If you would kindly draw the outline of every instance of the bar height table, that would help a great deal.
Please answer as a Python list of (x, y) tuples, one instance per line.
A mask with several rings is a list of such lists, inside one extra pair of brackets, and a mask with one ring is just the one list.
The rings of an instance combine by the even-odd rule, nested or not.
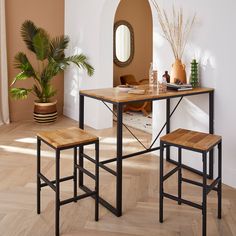
[[(139, 155), (158, 150), (161, 148), (159, 147), (152, 147), (162, 132), (166, 127), (166, 133), (170, 132), (171, 119), (170, 119), (181, 102), (184, 97), (203, 94), (208, 94), (209, 102), (209, 133), (214, 134), (214, 88), (195, 88), (191, 90), (183, 91), (177, 91), (169, 90), (165, 93), (159, 93), (155, 90), (148, 89), (148, 86), (139, 86), (146, 90), (145, 94), (130, 94), (120, 91), (116, 88), (99, 89), (91, 90), (84, 90), (80, 91), (79, 112), (79, 127), (84, 130), (84, 97), (89, 97), (98, 100), (102, 102), (114, 113), (106, 103), (116, 105), (117, 109), (117, 131), (117, 144), (116, 157), (105, 161), (100, 161), (100, 167), (104, 169), (116, 177), (116, 206), (113, 206), (103, 198), (99, 199), (100, 203), (118, 217), (122, 215), (122, 160), (128, 158)], [(138, 102), (162, 100), (166, 99), (166, 121), (156, 138), (148, 149), (143, 144), (144, 150), (126, 155), (123, 155), (123, 141), (122, 143), (123, 135), (123, 106), (132, 102)], [(209, 169), (208, 178), (213, 179), (213, 149), (209, 155)], [(89, 193), (91, 190), (84, 185), (83, 177), (83, 173), (79, 171), (79, 184), (80, 188)], [(83, 149), (84, 148), (80, 148), (79, 153), (80, 156), (79, 163), (83, 167), (84, 158), (88, 158)], [(170, 108), (170, 100), (173, 98), (180, 98), (177, 104), (171, 112)], [(174, 164), (178, 163), (170, 158), (170, 149), (166, 147), (166, 160)], [(202, 172), (185, 165), (182, 166), (202, 176)], [(116, 162), (116, 171), (115, 171), (105, 165), (112, 162)], [(137, 140), (141, 143), (135, 135), (131, 132), (127, 126), (126, 127)]]

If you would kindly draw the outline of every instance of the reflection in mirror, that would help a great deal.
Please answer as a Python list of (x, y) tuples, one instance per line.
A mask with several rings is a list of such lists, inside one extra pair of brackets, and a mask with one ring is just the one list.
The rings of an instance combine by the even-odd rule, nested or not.
[(132, 61), (134, 56), (134, 35), (132, 26), (127, 22), (125, 21), (119, 21), (115, 23), (114, 30), (114, 63), (119, 66), (122, 67), (129, 65)]
[(116, 33), (116, 56), (118, 60), (122, 62), (126, 62), (129, 58), (131, 53), (131, 36), (129, 28), (125, 25), (121, 25), (117, 28)]

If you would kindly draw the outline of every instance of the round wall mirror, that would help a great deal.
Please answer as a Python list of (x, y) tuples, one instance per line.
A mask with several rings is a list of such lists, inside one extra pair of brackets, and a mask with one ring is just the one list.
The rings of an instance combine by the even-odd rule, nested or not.
[(132, 26), (126, 21), (119, 21), (115, 23), (114, 28), (114, 63), (118, 66), (123, 67), (128, 65), (132, 62), (134, 55), (134, 34)]

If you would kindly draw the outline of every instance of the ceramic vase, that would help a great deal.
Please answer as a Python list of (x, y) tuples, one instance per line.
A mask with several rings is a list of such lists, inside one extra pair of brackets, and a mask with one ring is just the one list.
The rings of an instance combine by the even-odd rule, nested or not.
[(187, 82), (186, 78), (186, 74), (185, 65), (183, 64), (182, 63), (180, 59), (176, 59), (175, 63), (172, 66), (170, 80), (171, 83), (177, 83), (175, 82), (180, 81), (181, 83), (186, 84)]

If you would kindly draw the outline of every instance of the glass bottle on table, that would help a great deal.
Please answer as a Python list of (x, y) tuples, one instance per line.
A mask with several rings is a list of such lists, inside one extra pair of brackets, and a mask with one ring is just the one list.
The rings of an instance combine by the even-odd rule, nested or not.
[(153, 84), (153, 63), (150, 63), (149, 74), (149, 86), (151, 87)]
[(165, 74), (161, 77), (165, 78), (166, 82), (166, 83), (170, 83), (170, 74), (169, 76), (168, 71), (165, 71)]
[(154, 67), (153, 63), (150, 64), (149, 75), (149, 86), (151, 87), (155, 87), (157, 86), (157, 82), (158, 76), (156, 67)]

